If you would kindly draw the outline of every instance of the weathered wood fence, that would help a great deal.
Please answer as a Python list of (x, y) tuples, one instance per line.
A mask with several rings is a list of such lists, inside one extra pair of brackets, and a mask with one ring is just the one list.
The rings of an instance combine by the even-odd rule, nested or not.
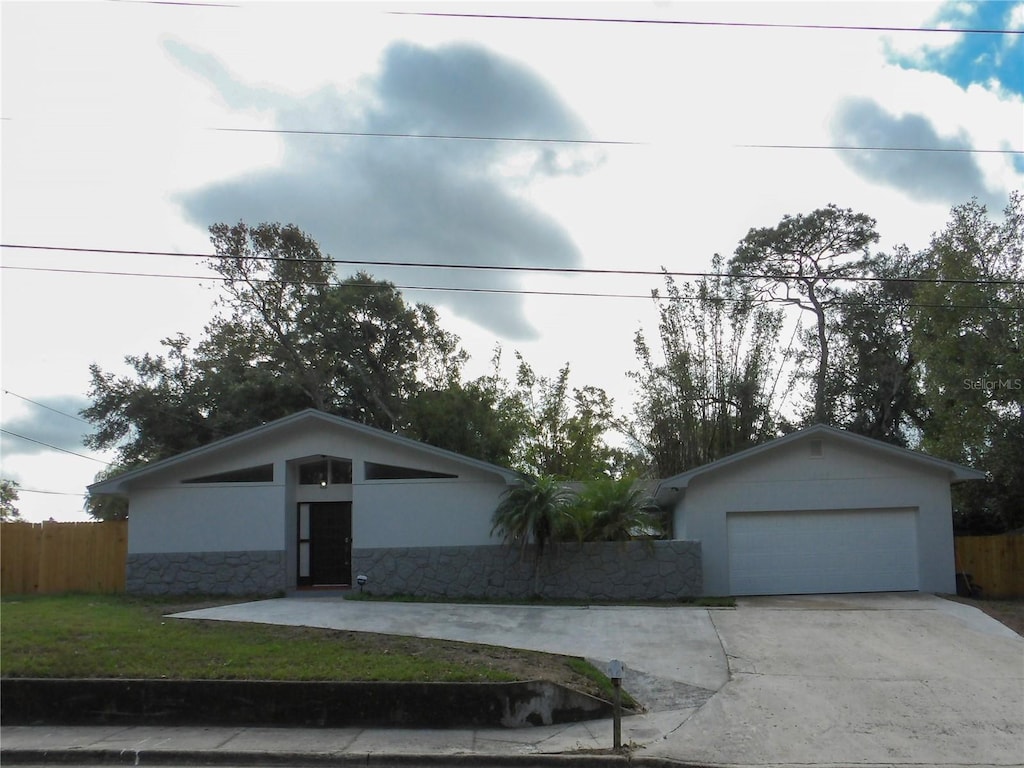
[(1001, 534), (1003, 535), (955, 537), (956, 564), (958, 573), (970, 574), (971, 582), (982, 588), (981, 598), (994, 598), (1024, 597), (1024, 534)]
[(0, 524), (0, 593), (7, 595), (16, 594), (78, 592), (112, 593), (125, 591), (128, 521), (97, 523), (45, 523), (7, 522)]

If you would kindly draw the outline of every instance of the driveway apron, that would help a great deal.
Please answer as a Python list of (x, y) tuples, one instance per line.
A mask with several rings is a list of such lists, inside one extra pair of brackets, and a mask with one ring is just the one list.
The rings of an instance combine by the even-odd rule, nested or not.
[(1024, 760), (1024, 639), (975, 610), (931, 595), (903, 594), (740, 599), (737, 611), (712, 613), (729, 660), (732, 680), (666, 741), (650, 745), (649, 753), (717, 765), (1021, 765)]

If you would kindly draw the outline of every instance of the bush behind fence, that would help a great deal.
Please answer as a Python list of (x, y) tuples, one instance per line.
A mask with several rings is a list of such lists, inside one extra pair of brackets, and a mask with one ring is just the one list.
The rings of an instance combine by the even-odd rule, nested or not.
[(0, 525), (0, 592), (4, 595), (69, 592), (116, 593), (125, 591), (125, 566), (127, 551), (128, 521), (99, 523), (48, 523), (6, 522)]

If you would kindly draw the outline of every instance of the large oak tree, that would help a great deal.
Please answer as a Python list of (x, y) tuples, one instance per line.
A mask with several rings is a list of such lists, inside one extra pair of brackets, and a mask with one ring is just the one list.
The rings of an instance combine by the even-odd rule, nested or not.
[(976, 200), (952, 208), (950, 221), (922, 254), (924, 281), (915, 293), (913, 312), (913, 344), (921, 363), (922, 391), (927, 411), (921, 447), (937, 456), (971, 465), (990, 473), (991, 483), (968, 483), (956, 489), (958, 527), (979, 532), (1001, 531), (1024, 525), (1024, 196), (1013, 193), (1000, 221), (992, 217), (985, 206)]
[(394, 286), (361, 273), (339, 281), (329, 260), (310, 237), (291, 225), (263, 224), (251, 228), (243, 223), (210, 227), (216, 254), (209, 262), (225, 283), (217, 314), (206, 327), (204, 336), (196, 345), (182, 333), (162, 340), (162, 352), (125, 357), (130, 373), (118, 376), (93, 363), (89, 396), (93, 402), (81, 413), (96, 427), (85, 443), (98, 451), (116, 448), (121, 469), (169, 456), (309, 407), (316, 408), (395, 432), (405, 428), (404, 404), (430, 385), (458, 380), (463, 356), (455, 338), (441, 329), (434, 309), (425, 305), (409, 305)]

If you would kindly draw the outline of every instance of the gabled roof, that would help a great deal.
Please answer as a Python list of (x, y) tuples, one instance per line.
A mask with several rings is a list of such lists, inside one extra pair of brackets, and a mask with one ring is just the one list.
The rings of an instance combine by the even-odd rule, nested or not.
[(128, 485), (151, 474), (168, 469), (185, 462), (256, 440), (265, 441), (284, 429), (307, 423), (323, 423), (335, 428), (371, 437), (459, 463), (463, 465), (499, 475), (509, 484), (521, 481), (524, 477), (516, 471), (466, 456), (315, 409), (308, 409), (171, 457), (150, 463), (111, 478), (87, 486), (88, 493), (97, 495), (126, 493)]
[(866, 448), (882, 455), (895, 457), (917, 463), (924, 467), (949, 473), (950, 482), (985, 479), (985, 473), (965, 466), (823, 424), (816, 424), (677, 475), (660, 482), (655, 493), (656, 501), (660, 504), (669, 503), (684, 490), (694, 478), (738, 464), (791, 443), (814, 437), (830, 437), (855, 446)]

